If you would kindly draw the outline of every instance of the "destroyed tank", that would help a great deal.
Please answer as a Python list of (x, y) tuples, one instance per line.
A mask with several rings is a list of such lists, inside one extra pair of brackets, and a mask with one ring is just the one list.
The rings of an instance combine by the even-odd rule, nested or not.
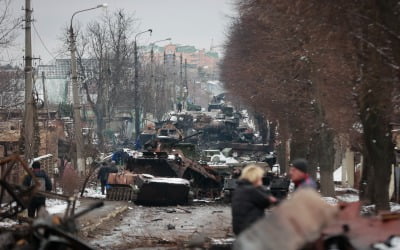
[[(219, 179), (214, 175), (206, 171), (206, 169), (196, 162), (186, 158), (180, 150), (174, 150), (169, 156), (167, 152), (153, 152), (147, 151), (136, 157), (129, 157), (126, 163), (126, 169), (123, 173), (110, 174), (108, 180), (107, 199), (112, 200), (133, 200), (142, 203), (163, 203), (155, 196), (151, 195), (154, 191), (152, 187), (159, 191), (167, 192), (162, 196), (169, 197), (171, 201), (175, 201), (179, 204), (189, 200), (188, 195), (190, 185), (197, 197), (206, 194), (217, 194), (219, 191)], [(152, 178), (145, 178), (150, 176)]]
[(133, 201), (137, 204), (146, 205), (176, 205), (178, 204), (183, 205), (191, 202), (190, 184), (187, 180), (180, 178), (157, 177), (147, 174), (135, 174), (127, 170), (120, 173), (110, 173), (108, 180), (107, 199), (112, 200), (128, 200)]
[[(209, 170), (200, 164), (186, 157), (181, 150), (170, 150), (171, 153), (163, 152), (143, 152), (142, 157), (132, 158), (128, 159), (127, 165), (127, 169), (133, 172), (150, 174), (154, 176), (166, 177), (183, 178), (187, 180), (191, 180), (191, 185), (196, 197), (203, 196), (201, 195), (218, 193), (220, 189), (220, 179), (209, 168)], [(161, 146), (161, 148), (165, 148), (165, 146)]]
[(168, 124), (164, 124), (157, 132), (157, 140), (164, 143), (171, 143), (179, 140), (183, 138), (183, 133), (172, 124), (170, 123), (166, 123)]
[(117, 173), (109, 173), (107, 184), (106, 198), (109, 200), (135, 200), (136, 198), (137, 191), (135, 188), (135, 179), (136, 175), (128, 171), (123, 171), (125, 172)]

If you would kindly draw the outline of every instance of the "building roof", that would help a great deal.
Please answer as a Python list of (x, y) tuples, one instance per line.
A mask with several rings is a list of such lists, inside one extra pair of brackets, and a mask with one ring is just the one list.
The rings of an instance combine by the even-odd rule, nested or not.
[(218, 53), (217, 52), (209, 51), (210, 52), (206, 52), (205, 54), (210, 57), (212, 57), (216, 59), (220, 58), (219, 57)]
[(188, 46), (180, 46), (176, 48), (176, 52), (181, 53), (195, 53), (197, 51), (195, 47), (196, 46), (192, 46), (186, 45)]

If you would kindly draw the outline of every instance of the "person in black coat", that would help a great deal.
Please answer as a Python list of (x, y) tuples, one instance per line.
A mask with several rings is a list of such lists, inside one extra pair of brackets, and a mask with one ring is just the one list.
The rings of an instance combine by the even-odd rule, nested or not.
[(107, 183), (108, 177), (108, 175), (111, 169), (107, 164), (106, 162), (103, 162), (101, 167), (100, 168), (98, 172), (98, 176), (97, 177), (100, 182), (101, 186), (101, 192), (104, 196), (105, 192), (105, 188)]
[[(40, 162), (35, 161), (32, 165), (33, 173), (36, 177), (40, 184), (39, 189), (41, 191), (51, 191), (52, 189), (52, 184), (51, 180), (48, 176), (45, 171), (40, 169), (41, 165), (40, 166)], [(40, 208), (45, 206), (46, 197), (41, 195), (35, 195), (31, 200), (28, 206), (28, 216), (32, 218), (36, 216)], [(23, 184), (23, 185), (28, 187), (33, 185), (36, 184), (32, 182), (32, 176), (28, 175), (24, 177)]]
[(263, 217), (265, 214), (264, 210), (272, 204), (277, 202), (276, 198), (266, 192), (262, 187), (262, 181), (265, 171), (261, 167), (254, 165), (249, 165), (244, 168), (237, 183), (238, 185), (233, 193), (232, 204), (232, 218), (233, 232), (237, 235), (239, 234), (259, 219)]

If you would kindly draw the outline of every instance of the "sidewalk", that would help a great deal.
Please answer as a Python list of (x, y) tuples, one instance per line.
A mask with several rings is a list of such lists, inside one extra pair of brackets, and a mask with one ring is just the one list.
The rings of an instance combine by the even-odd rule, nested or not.
[(80, 204), (78, 208), (76, 209), (75, 213), (76, 213), (88, 207), (92, 204), (100, 201), (104, 201), (104, 206), (93, 210), (83, 215), (78, 219), (77, 224), (79, 227), (81, 233), (86, 233), (94, 229), (104, 222), (122, 213), (127, 210), (130, 203), (123, 201), (111, 201), (95, 199), (85, 198), (79, 198)]

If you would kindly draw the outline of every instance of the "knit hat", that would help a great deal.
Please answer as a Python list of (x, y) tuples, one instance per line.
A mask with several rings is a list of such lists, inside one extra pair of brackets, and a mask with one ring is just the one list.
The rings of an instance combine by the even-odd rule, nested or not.
[(32, 168), (35, 169), (40, 169), (40, 166), (41, 168), (40, 162), (36, 161), (34, 163), (33, 161)]
[(296, 159), (291, 163), (291, 166), (299, 170), (304, 173), (307, 173), (308, 163), (308, 161), (304, 159), (300, 158)]

